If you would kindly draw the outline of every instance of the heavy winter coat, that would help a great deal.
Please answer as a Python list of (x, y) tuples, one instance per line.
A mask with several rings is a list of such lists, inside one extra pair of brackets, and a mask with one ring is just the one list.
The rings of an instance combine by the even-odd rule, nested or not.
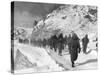
[(87, 46), (89, 42), (89, 41), (88, 37), (84, 37), (82, 40), (83, 52), (86, 53)]
[(84, 37), (82, 40), (82, 44), (85, 45), (86, 45), (90, 42), (89, 41), (88, 37)]
[(71, 61), (73, 61), (77, 60), (78, 55), (78, 51), (79, 53), (81, 49), (80, 48), (79, 38), (76, 36), (74, 34), (69, 43), (69, 48), (70, 46), (69, 50), (70, 48), (69, 52), (71, 56)]

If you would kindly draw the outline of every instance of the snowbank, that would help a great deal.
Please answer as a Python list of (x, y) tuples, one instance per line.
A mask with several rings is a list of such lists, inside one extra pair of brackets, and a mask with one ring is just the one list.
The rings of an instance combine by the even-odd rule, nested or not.
[[(33, 65), (35, 62), (37, 66), (33, 67), (34, 68), (30, 67), (32, 68), (27, 68), (28, 71), (30, 69), (32, 69), (32, 72), (46, 72), (57, 71), (61, 71), (64, 69), (57, 64), (56, 63), (48, 54), (45, 49), (31, 46), (22, 44), (17, 44), (16, 48), (15, 49), (15, 50), (19, 49), (22, 54), (26, 56), (27, 56), (28, 59)], [(23, 70), (19, 69), (21, 70), (15, 70), (16, 73), (20, 71), (27, 70), (26, 69), (21, 69)]]

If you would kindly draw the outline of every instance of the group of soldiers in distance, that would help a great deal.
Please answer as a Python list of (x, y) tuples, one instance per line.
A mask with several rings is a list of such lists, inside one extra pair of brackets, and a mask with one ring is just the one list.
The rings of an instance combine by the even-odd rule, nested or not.
[(51, 48), (50, 49), (55, 51), (55, 53), (58, 49), (58, 53), (61, 57), (62, 56), (62, 52), (66, 46), (67, 45), (68, 46), (68, 50), (70, 55), (72, 66), (73, 67), (75, 67), (74, 63), (77, 59), (78, 55), (79, 52), (80, 54), (81, 50), (82, 49), (83, 53), (87, 54), (86, 53), (87, 46), (89, 42), (88, 36), (86, 33), (85, 38), (84, 36), (82, 40), (81, 38), (82, 42), (82, 48), (80, 46), (80, 40), (76, 33), (75, 34), (72, 30), (71, 34), (68, 35), (70, 36), (65, 36), (64, 38), (62, 33), (58, 34), (60, 35), (56, 34), (52, 36), (52, 37), (48, 39), (44, 39), (42, 45), (44, 47), (48, 46), (47, 45)]
[[(39, 41), (31, 40), (31, 44), (33, 44), (40, 47), (46, 47), (46, 46), (50, 47), (50, 49), (55, 51), (56, 53), (58, 49), (58, 53), (61, 57), (62, 55), (62, 51), (66, 48), (64, 47), (68, 46), (68, 50), (70, 55), (72, 66), (72, 67), (76, 67), (74, 65), (74, 61), (76, 61), (78, 56), (78, 53), (80, 53), (81, 49), (84, 49), (81, 51), (84, 51), (82, 52), (86, 54), (86, 52), (87, 46), (89, 42), (88, 36), (86, 33), (85, 38), (84, 36), (82, 40), (81, 38), (82, 42), (82, 48), (80, 46), (80, 40), (76, 33), (75, 34), (72, 30), (71, 34), (68, 35), (70, 36), (65, 36), (64, 38), (62, 33), (58, 34), (56, 34), (52, 36), (48, 39), (38, 40)], [(19, 39), (20, 44), (21, 43), (25, 43), (25, 40), (21, 39)]]

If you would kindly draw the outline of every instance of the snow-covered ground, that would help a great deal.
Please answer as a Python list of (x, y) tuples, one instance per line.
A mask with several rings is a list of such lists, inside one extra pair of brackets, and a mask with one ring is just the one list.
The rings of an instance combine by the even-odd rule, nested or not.
[[(83, 54), (82, 52), (80, 53), (76, 62), (74, 63), (76, 63), (75, 66), (77, 67), (73, 68), (71, 67), (70, 56), (68, 52), (67, 51), (63, 51), (63, 55), (61, 56), (57, 55), (59, 54), (47, 48), (46, 49), (42, 48), (40, 48), (36, 47), (23, 44), (16, 43), (18, 44), (16, 45), (15, 46), (15, 50), (14, 48), (15, 52), (15, 58), (16, 56), (16, 51), (19, 50), (20, 50), (21, 53), (27, 57), (29, 61), (33, 64), (37, 64), (35, 66), (22, 69), (16, 69), (15, 72), (16, 73), (27, 73), (42, 72), (50, 72), (59, 71), (74, 70), (82, 70), (93, 69), (97, 69), (97, 52), (93, 50), (92, 51), (88, 51), (87, 54)], [(27, 63), (26, 61), (25, 63)], [(20, 68), (20, 66), (18, 67)], [(15, 59), (16, 61), (16, 58)], [(18, 63), (17, 64), (18, 66)]]
[(97, 69), (97, 65), (98, 67), (97, 62), (97, 56), (98, 58), (97, 53), (95, 50), (90, 50), (86, 52), (88, 53), (86, 54), (85, 54), (81, 52), (78, 57), (78, 58), (75, 63), (75, 66), (77, 67), (73, 68), (71, 66), (70, 55), (67, 51), (66, 53), (64, 52), (62, 56), (60, 56), (56, 53), (55, 52), (51, 52), (51, 57), (57, 61), (59, 63), (60, 63), (61, 66), (65, 68), (65, 70), (84, 70)]
[[(17, 47), (16, 45), (14, 50), (16, 50), (15, 52), (17, 51), (17, 49), (21, 51), (20, 52), (26, 56), (27, 56), (28, 59), (33, 65), (35, 62), (36, 66), (35, 67), (31, 67), (26, 69), (24, 69), (20, 70), (22, 69), (18, 70), (19, 69), (15, 70), (15, 74), (16, 73), (19, 72), (17, 73), (24, 72), (23, 70), (29, 70), (28, 74), (29, 73), (31, 72), (29, 71), (36, 72), (46, 72), (57, 71), (61, 71), (65, 69), (63, 67), (59, 67), (58, 63), (57, 65), (55, 61), (56, 60), (54, 60), (50, 57), (45, 49), (31, 46), (22, 44), (17, 44)], [(15, 57), (16, 57), (16, 53), (15, 53)]]

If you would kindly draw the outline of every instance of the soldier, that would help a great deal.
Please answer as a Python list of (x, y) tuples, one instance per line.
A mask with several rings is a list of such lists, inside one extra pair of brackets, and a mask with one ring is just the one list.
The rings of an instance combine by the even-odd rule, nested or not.
[(46, 39), (43, 39), (43, 47), (46, 47)]
[(81, 51), (80, 46), (79, 39), (77, 35), (73, 32), (72, 31), (72, 36), (70, 40), (69, 41), (69, 51), (71, 58), (72, 67), (76, 67), (74, 65), (74, 63), (77, 59), (78, 55), (79, 52), (80, 54), (80, 49)]
[[(69, 34), (67, 41), (68, 46), (68, 50), (70, 50), (71, 47), (70, 46), (71, 34)], [(69, 51), (69, 52), (70, 52), (71, 51)]]
[(65, 35), (64, 39), (63, 37), (64, 41), (64, 47), (66, 47), (66, 46), (68, 42), (67, 43), (68, 39), (67, 35)]
[(61, 33), (58, 38), (58, 45), (59, 51), (59, 55), (62, 56), (62, 51), (64, 48), (64, 43), (63, 34)]
[(83, 53), (87, 54), (86, 53), (87, 46), (89, 42), (88, 35), (86, 34), (84, 38), (83, 37), (82, 41)]
[(50, 40), (50, 48), (53, 49), (53, 47), (56, 53), (57, 47), (56, 48), (57, 44), (58, 39), (56, 35), (52, 36), (49, 40)]

